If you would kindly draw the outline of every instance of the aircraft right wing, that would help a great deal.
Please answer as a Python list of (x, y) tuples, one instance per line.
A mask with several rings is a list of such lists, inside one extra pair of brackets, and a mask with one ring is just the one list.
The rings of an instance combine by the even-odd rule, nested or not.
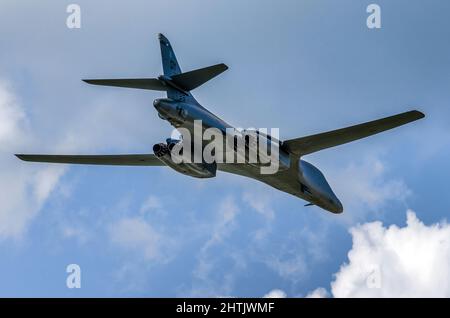
[(415, 110), (369, 122), (336, 130), (290, 140), (284, 141), (283, 145), (289, 152), (299, 156), (306, 155), (317, 151), (336, 146), (360, 139), (403, 125), (425, 117), (424, 113)]
[(165, 164), (152, 154), (115, 155), (52, 155), (30, 154), (15, 154), (18, 158), (24, 161), (37, 162), (53, 163), (76, 164), (103, 165), (135, 166), (165, 166)]

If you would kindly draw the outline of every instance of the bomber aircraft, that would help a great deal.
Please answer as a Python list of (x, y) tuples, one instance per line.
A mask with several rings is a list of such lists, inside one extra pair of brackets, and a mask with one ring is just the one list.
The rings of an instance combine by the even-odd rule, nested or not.
[[(308, 202), (307, 206), (316, 205), (327, 211), (338, 214), (343, 212), (343, 206), (318, 168), (301, 158), (306, 155), (373, 135), (423, 118), (424, 114), (417, 110), (413, 110), (392, 116), (344, 128), (303, 137), (281, 141), (269, 134), (257, 133), (258, 139), (256, 143), (247, 138), (244, 131), (239, 131), (234, 135), (232, 143), (224, 143), (222, 150), (215, 153), (216, 158), (231, 153), (242, 158), (236, 162), (229, 162), (222, 160), (208, 162), (202, 159), (191, 162), (186, 161), (176, 162), (172, 152), (175, 147), (182, 145), (185, 141), (184, 137), (179, 139), (167, 138), (166, 143), (158, 143), (153, 146), (153, 154), (97, 155), (63, 155), (17, 154), (18, 158), (25, 161), (53, 163), (132, 166), (167, 166), (179, 172), (192, 177), (201, 178), (215, 177), (217, 170), (252, 178), (265, 183), (281, 191), (291, 194)], [(187, 72), (182, 72), (170, 43), (164, 35), (158, 34), (162, 58), (163, 74), (156, 78), (120, 79), (87, 79), (82, 81), (90, 84), (161, 91), (166, 92), (167, 98), (155, 99), (153, 103), (160, 118), (166, 120), (177, 129), (184, 129), (195, 134), (195, 122), (201, 121), (200, 128), (202, 132), (209, 128), (214, 128), (226, 135), (234, 128), (198, 103), (191, 93), (191, 91), (228, 69), (224, 63)], [(249, 162), (248, 152), (262, 143), (266, 146), (270, 145), (271, 153), (277, 153), (277, 172), (267, 174), (261, 173), (261, 167), (268, 164), (257, 158), (256, 162)], [(192, 144), (181, 149), (194, 149), (195, 138), (188, 141)], [(246, 152), (238, 151), (237, 143), (242, 143)], [(202, 139), (200, 146), (203, 150), (206, 144)]]

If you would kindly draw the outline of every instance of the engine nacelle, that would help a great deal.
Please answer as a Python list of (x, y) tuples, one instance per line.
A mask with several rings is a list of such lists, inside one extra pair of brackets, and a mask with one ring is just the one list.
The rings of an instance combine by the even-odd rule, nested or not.
[(163, 143), (155, 144), (153, 147), (153, 151), (156, 157), (168, 166), (180, 173), (193, 177), (198, 178), (211, 178), (216, 176), (217, 167), (217, 163), (208, 163), (204, 162), (200, 163), (183, 162), (177, 163), (172, 159), (172, 154), (171, 152), (174, 146), (181, 141), (168, 140), (168, 144)]

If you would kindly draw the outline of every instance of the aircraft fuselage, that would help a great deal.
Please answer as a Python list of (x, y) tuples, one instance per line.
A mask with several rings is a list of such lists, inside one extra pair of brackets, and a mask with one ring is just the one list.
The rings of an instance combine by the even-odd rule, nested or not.
[[(284, 149), (281, 142), (267, 134), (267, 139), (274, 144), (271, 145), (277, 147), (279, 164), (280, 168), (273, 174), (261, 174), (260, 169), (261, 164), (238, 163), (225, 163), (216, 165), (218, 169), (226, 172), (231, 169), (231, 172), (263, 182), (277, 189), (303, 199), (334, 213), (341, 213), (343, 209), (342, 204), (334, 193), (320, 170), (309, 163), (293, 156)], [(153, 105), (158, 112), (160, 118), (168, 121), (174, 128), (178, 129), (183, 128), (188, 130), (193, 136), (195, 133), (194, 121), (201, 121), (203, 133), (207, 128), (215, 128), (222, 132), (225, 137), (227, 130), (236, 129), (197, 103), (178, 102), (167, 98), (164, 98), (155, 100)], [(235, 149), (224, 141), (223, 146), (224, 152), (222, 156), (226, 156), (226, 152), (235, 152)], [(203, 175), (195, 176), (204, 178)], [(193, 143), (192, 150), (195, 147)]]

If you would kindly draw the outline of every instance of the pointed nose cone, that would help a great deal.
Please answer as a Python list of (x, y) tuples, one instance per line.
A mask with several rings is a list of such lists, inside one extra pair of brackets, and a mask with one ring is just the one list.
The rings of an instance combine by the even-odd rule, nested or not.
[(342, 203), (338, 200), (337, 199), (336, 208), (336, 212), (334, 213), (339, 214), (343, 213), (343, 207)]
[(343, 211), (343, 206), (339, 199), (338, 198), (334, 193), (332, 193), (332, 196), (329, 200), (328, 198), (329, 205), (329, 209), (332, 213), (337, 214), (341, 214)]

